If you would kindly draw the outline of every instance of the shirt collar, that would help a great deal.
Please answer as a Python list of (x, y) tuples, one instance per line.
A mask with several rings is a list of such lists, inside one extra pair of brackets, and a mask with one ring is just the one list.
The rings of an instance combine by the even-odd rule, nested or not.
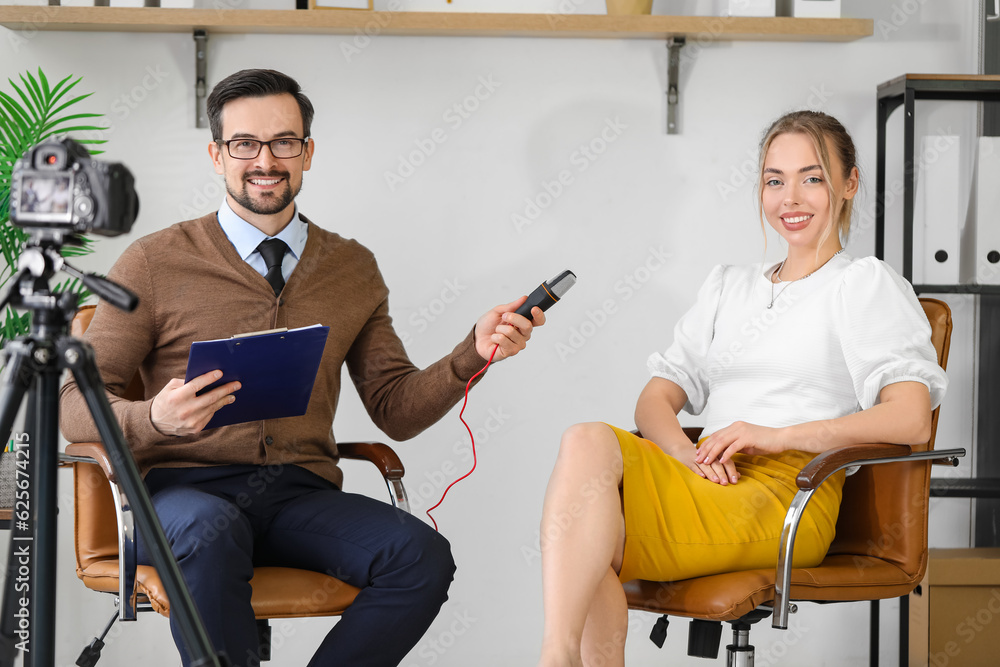
[(296, 260), (300, 259), (306, 243), (308, 228), (307, 224), (301, 218), (295, 203), (292, 219), (275, 237), (269, 237), (259, 229), (237, 215), (229, 205), (227, 198), (224, 198), (217, 215), (220, 226), (243, 260), (247, 260), (256, 250), (260, 242), (268, 238), (278, 238), (286, 243)]

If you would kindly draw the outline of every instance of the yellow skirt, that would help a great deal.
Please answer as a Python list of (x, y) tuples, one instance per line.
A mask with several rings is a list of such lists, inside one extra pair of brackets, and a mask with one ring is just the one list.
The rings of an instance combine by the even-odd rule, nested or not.
[[(620, 580), (644, 579), (655, 581), (672, 581), (724, 572), (775, 567), (784, 515), (796, 492), (795, 475), (815, 456), (798, 450), (771, 456), (734, 455), (733, 459), (740, 476), (738, 483), (722, 486), (703, 478), (651, 442), (612, 425), (621, 447), (624, 465), (622, 490), (626, 538)], [(813, 495), (796, 536), (793, 563), (796, 567), (811, 567), (821, 563), (834, 537), (845, 473), (839, 472)]]

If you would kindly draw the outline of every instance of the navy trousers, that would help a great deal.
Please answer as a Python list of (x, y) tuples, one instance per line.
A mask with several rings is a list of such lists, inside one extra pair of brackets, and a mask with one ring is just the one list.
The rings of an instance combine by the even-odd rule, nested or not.
[[(326, 637), (308, 666), (388, 667), (397, 665), (425, 633), (446, 599), (455, 568), (448, 541), (418, 519), (383, 502), (337, 489), (333, 484), (300, 467), (290, 465), (262, 467), (241, 465), (204, 468), (153, 469), (145, 478), (155, 509), (216, 650), (225, 651), (233, 667), (259, 667), (258, 638), (252, 609), (250, 580), (254, 566), (283, 566), (325, 572), (363, 590)], [(170, 626), (185, 667), (191, 663), (174, 618)], [(139, 534), (138, 562), (152, 564)]]

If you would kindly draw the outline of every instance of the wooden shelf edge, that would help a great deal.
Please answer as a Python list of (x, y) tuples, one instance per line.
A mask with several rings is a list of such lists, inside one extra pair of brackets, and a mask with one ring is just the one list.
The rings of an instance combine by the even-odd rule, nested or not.
[(873, 35), (873, 19), (808, 19), (784, 17), (749, 18), (645, 15), (635, 16), (429, 12), (376, 12), (345, 10), (241, 10), (35, 6), (1, 6), (0, 25), (14, 31), (39, 31), (184, 32), (205, 28), (209, 33), (338, 34), (451, 36), (509, 36), (666, 39), (671, 36), (687, 35), (689, 39), (709, 41), (758, 40), (795, 41), (852, 41)]
[(1000, 285), (990, 284), (913, 284), (914, 291), (918, 294), (950, 293), (961, 294), (1000, 294)]

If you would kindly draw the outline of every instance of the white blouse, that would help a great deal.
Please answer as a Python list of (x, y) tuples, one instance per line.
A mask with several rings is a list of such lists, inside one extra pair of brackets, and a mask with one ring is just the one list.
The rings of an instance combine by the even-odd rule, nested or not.
[(647, 365), (652, 375), (676, 382), (687, 394), (686, 411), (695, 415), (706, 412), (705, 436), (740, 420), (768, 427), (782, 427), (810, 421), (841, 417), (876, 405), (882, 387), (901, 381), (919, 381), (929, 388), (933, 408), (940, 404), (949, 380), (937, 363), (927, 319), (910, 285), (883, 262), (872, 257), (855, 259), (842, 252), (806, 279), (772, 285), (769, 278), (776, 265), (715, 266), (700, 290), (695, 304), (676, 324), (673, 344), (663, 353), (651, 354)]

